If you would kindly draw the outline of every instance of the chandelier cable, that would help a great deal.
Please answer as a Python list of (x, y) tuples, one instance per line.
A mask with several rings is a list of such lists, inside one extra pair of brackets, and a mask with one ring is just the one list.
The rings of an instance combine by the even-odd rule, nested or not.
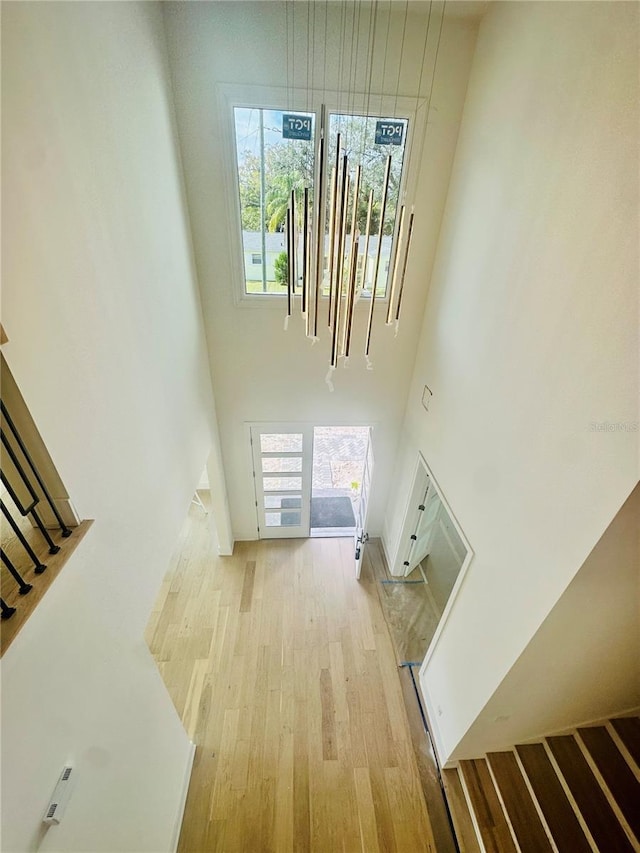
[(385, 43), (384, 62), (383, 61), (382, 77), (380, 87), (380, 118), (384, 118), (383, 109), (383, 104), (385, 84), (386, 77), (387, 55), (388, 51), (391, 16), (392, 0), (389, 0), (389, 5), (387, 17), (387, 26)]
[(418, 174), (416, 180), (416, 186), (417, 186), (422, 168), (422, 159), (426, 140), (429, 130), (429, 117), (431, 109), (432, 97), (437, 67), (438, 58), (441, 40), (447, 0), (443, 0), (442, 9), (433, 67), (429, 92), (428, 98), (424, 132), (422, 138), (418, 163)]
[[(419, 106), (419, 102), (422, 89), (422, 84), (426, 59), (431, 24), (431, 20), (433, 4), (433, 0), (430, 0), (428, 16), (422, 55), (419, 80), (416, 95), (416, 104), (414, 112), (414, 127), (411, 135), (411, 139), (409, 149), (408, 164), (410, 165), (412, 161), (413, 152), (416, 134), (415, 122), (417, 121), (417, 117)], [(419, 173), (421, 164), (418, 164), (418, 171)]]
[[(311, 100), (313, 66), (313, 64), (315, 57), (315, 48), (314, 35), (312, 38), (311, 17), (311, 8), (308, 7), (307, 14), (307, 114), (309, 111)], [(312, 46), (312, 50), (309, 50), (309, 45), (310, 41)], [(315, 3), (313, 7), (315, 19)]]
[(398, 70), (396, 84), (396, 89), (393, 116), (395, 119), (397, 115), (397, 106), (402, 64), (404, 53), (406, 31), (408, 11), (408, 0), (406, 0), (405, 4), (404, 21), (402, 34), (400, 55), (398, 61)]
[[(370, 93), (372, 65), (373, 51), (373, 46), (372, 31), (375, 36), (375, 30), (373, 29), (374, 17), (374, 7), (370, 7), (367, 42), (367, 54), (365, 62), (364, 87), (364, 94), (362, 107), (365, 114), (365, 120), (363, 123), (363, 130), (361, 137), (360, 164), (363, 164), (368, 125), (368, 113)], [(366, 107), (365, 104), (365, 97), (366, 99)]]
[(346, 0), (343, 0), (341, 7), (340, 36), (340, 53), (338, 66), (339, 66), (337, 85), (338, 101), (338, 132), (341, 132), (342, 122), (342, 105), (343, 101), (342, 84), (343, 64), (345, 45), (346, 15)]

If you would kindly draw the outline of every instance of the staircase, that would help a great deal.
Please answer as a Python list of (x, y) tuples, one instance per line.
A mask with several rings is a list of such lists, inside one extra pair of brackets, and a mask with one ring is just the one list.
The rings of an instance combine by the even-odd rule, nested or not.
[(592, 853), (630, 853), (640, 851), (640, 717), (612, 719), (605, 725), (577, 729), (574, 734), (549, 737), (542, 742), (516, 746), (512, 751), (490, 753), (484, 758), (460, 761), (458, 768), (443, 770), (443, 779), (461, 853)]

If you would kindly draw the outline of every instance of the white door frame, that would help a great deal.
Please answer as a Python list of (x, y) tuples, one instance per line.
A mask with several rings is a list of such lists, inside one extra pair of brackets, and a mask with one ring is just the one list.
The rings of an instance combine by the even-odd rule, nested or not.
[(448, 514), (458, 535), (465, 546), (467, 553), (433, 637), (428, 647), (420, 669), (420, 677), (423, 677), (427, 665), (438, 643), (474, 556), (472, 549), (436, 478), (421, 453), (418, 453), (405, 513), (394, 566), (396, 570), (393, 575), (402, 575), (404, 571), (404, 562), (410, 559), (413, 542), (410, 536), (416, 532), (422, 510), (418, 509), (421, 499), (416, 500), (417, 495), (425, 495), (427, 484), (431, 483)]
[[(308, 462), (309, 466), (309, 507), (308, 516), (310, 520), (310, 499), (312, 484), (313, 446), (313, 430), (317, 427), (361, 427), (369, 429), (369, 446), (371, 455), (373, 456), (373, 437), (377, 422), (363, 422), (351, 419), (344, 420), (332, 418), (308, 422), (280, 422), (244, 421), (246, 435), (249, 471), (249, 476), (253, 477), (255, 463), (252, 445), (252, 428), (257, 428), (267, 432), (276, 432), (280, 431), (301, 432), (310, 431), (311, 449)], [(262, 535), (265, 531), (261, 528), (258, 508), (258, 491), (254, 478), (252, 492), (254, 498), (256, 513), (256, 530), (258, 539), (267, 537)], [(267, 538), (290, 538), (290, 531), (273, 536)], [(310, 537), (310, 527), (306, 533), (300, 533), (300, 537)], [(270, 533), (277, 528), (269, 528)]]
[[(310, 424), (266, 422), (252, 422), (248, 424), (251, 452), (251, 462), (254, 485), (254, 490), (258, 535), (259, 539), (292, 538), (308, 538), (310, 531), (310, 507), (313, 449), (313, 428)], [(265, 515), (265, 497), (293, 497), (299, 494), (301, 498), (300, 517), (300, 525), (292, 526), (267, 526)], [(258, 442), (260, 434), (300, 434), (302, 438), (302, 451), (279, 451), (261, 452)], [(264, 472), (258, 462), (263, 458), (298, 458), (302, 459), (301, 472)], [(282, 479), (297, 478), (301, 479), (301, 489), (288, 495), (288, 490), (269, 493), (264, 491), (263, 476), (277, 476)], [(296, 508), (290, 512), (299, 512)], [(274, 512), (281, 511), (274, 508)]]
[(363, 465), (363, 473), (361, 487), (360, 501), (358, 507), (358, 516), (356, 520), (356, 528), (354, 533), (355, 571), (356, 580), (360, 579), (365, 547), (368, 540), (367, 524), (368, 520), (371, 491), (375, 466), (372, 444), (372, 429), (369, 428), (367, 445)]

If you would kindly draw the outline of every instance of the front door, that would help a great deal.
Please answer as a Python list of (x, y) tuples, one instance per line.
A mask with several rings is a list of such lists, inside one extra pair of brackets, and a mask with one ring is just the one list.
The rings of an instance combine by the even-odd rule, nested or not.
[(259, 539), (308, 537), (310, 532), (310, 512), (313, 428), (305, 425), (255, 424), (250, 426)]

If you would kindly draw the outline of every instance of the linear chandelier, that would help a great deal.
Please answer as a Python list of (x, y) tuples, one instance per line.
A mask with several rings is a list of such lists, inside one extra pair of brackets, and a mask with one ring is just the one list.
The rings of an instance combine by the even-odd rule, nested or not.
[[(285, 330), (298, 304), (304, 320), (306, 336), (316, 343), (323, 323), (328, 328), (330, 344), (327, 384), (333, 391), (332, 376), (342, 358), (345, 367), (353, 351), (354, 308), (363, 295), (369, 298), (369, 305), (363, 352), (368, 370), (373, 368), (370, 360), (383, 241), (390, 187), (393, 155), (387, 154), (381, 185), (368, 189), (363, 186), (362, 151), (359, 162), (350, 162), (344, 136), (338, 127), (334, 145), (330, 145), (328, 111), (324, 103), (320, 111), (319, 134), (314, 180), (314, 193), (307, 184), (296, 200), (296, 189), (291, 189), (285, 224), (287, 266), (287, 304)], [(386, 272), (386, 295), (388, 299), (385, 320), (387, 327), (395, 323), (397, 335), (402, 308), (407, 268), (414, 228), (414, 208), (402, 203), (396, 211), (391, 254)], [(395, 110), (393, 117), (377, 115), (376, 144), (379, 132), (397, 133), (399, 124), (408, 127), (408, 120), (395, 121)], [(417, 111), (431, 21), (432, 1), (429, 7), (416, 104)], [(367, 123), (372, 117), (370, 111), (371, 89), (358, 97), (365, 99), (366, 108), (358, 114)], [(426, 131), (438, 53), (436, 49), (427, 108)], [(374, 58), (375, 26), (374, 24), (368, 75), (370, 87)], [(366, 224), (363, 231), (358, 224), (358, 211), (366, 204)], [(328, 295), (326, 315), (321, 309), (320, 295)], [(404, 48), (408, 4), (406, 2), (401, 56)], [(443, 2), (438, 41), (439, 48), (445, 9)], [(395, 102), (397, 106), (400, 75), (400, 57)], [(312, 47), (308, 28), (307, 56), (311, 54)], [(374, 228), (374, 210), (378, 210), (378, 222)], [(369, 288), (366, 274), (372, 270)], [(378, 5), (377, 1), (374, 5), (377, 24)], [(347, 101), (356, 95), (346, 92)], [(372, 256), (369, 247), (375, 239)], [(421, 161), (424, 144), (424, 135), (420, 155)], [(346, 41), (343, 29), (342, 42)]]

